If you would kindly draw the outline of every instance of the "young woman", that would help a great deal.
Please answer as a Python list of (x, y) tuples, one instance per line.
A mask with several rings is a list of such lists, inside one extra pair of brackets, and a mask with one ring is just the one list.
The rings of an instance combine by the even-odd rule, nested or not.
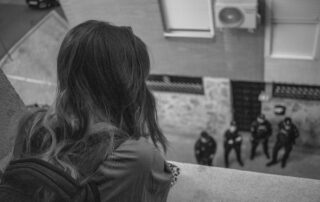
[[(93, 181), (99, 190), (101, 201), (124, 202), (132, 201), (137, 202), (161, 202), (166, 200), (170, 185), (172, 174), (167, 164), (160, 153), (161, 147), (165, 152), (167, 142), (158, 125), (154, 98), (148, 89), (145, 82), (149, 73), (150, 63), (146, 46), (140, 38), (133, 34), (131, 28), (114, 26), (105, 22), (90, 20), (75, 27), (68, 32), (63, 41), (58, 55), (57, 64), (58, 89), (55, 104), (48, 109), (29, 113), (21, 122), (14, 152), (15, 159), (36, 158), (47, 162), (71, 175), (73, 179), (82, 184)], [(45, 191), (37, 190), (37, 197), (43, 201), (54, 201), (56, 195)]]

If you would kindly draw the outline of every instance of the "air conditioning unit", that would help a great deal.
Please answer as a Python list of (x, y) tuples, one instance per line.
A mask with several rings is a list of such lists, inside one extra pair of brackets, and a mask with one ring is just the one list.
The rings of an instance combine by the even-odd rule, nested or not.
[(257, 11), (257, 7), (258, 3), (257, 0), (216, 0), (215, 7), (215, 24), (217, 28), (241, 28), (248, 29), (252, 30), (256, 28), (257, 24), (257, 18), (258, 14)]

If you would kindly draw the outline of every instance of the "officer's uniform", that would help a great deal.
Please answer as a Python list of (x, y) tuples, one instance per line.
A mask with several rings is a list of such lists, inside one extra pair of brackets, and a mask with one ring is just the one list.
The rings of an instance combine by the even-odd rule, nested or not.
[(215, 141), (210, 135), (206, 134), (204, 137), (202, 134), (202, 139), (203, 137), (206, 141), (205, 142), (201, 141), (201, 137), (196, 141), (195, 146), (195, 153), (196, 159), (198, 164), (203, 165), (207, 165), (211, 166), (212, 164), (213, 159), (212, 157), (216, 152), (217, 145)]
[(251, 151), (251, 155), (250, 159), (252, 160), (255, 156), (256, 150), (260, 142), (262, 142), (263, 146), (263, 150), (267, 158), (269, 159), (269, 155), (268, 144), (269, 138), (272, 134), (272, 128), (270, 123), (265, 118), (264, 121), (261, 123), (257, 122), (259, 121), (254, 121), (251, 126), (251, 133), (252, 137), (251, 141), (252, 145)]
[(224, 144), (225, 152), (224, 156), (225, 160), (225, 165), (228, 169), (229, 165), (229, 159), (228, 159), (230, 151), (233, 149), (234, 149), (236, 153), (236, 157), (238, 162), (241, 166), (243, 166), (243, 162), (241, 158), (241, 152), (242, 138), (239, 134), (237, 130), (233, 132), (232, 132), (229, 130), (228, 129), (225, 133), (225, 137)]
[(267, 164), (269, 166), (277, 163), (278, 159), (278, 153), (280, 149), (284, 148), (285, 152), (282, 159), (282, 167), (286, 166), (287, 159), (289, 158), (289, 155), (292, 150), (293, 146), (295, 143), (295, 139), (299, 136), (299, 132), (296, 126), (289, 120), (290, 124), (287, 124), (285, 120), (279, 123), (279, 132), (277, 136), (277, 140), (276, 142), (273, 150), (272, 161)]

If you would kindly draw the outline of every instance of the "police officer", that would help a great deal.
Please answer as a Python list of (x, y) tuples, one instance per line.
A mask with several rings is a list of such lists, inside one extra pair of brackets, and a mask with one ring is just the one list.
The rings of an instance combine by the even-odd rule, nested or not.
[(252, 134), (251, 143), (252, 143), (251, 154), (250, 159), (253, 160), (255, 156), (256, 150), (259, 144), (262, 143), (263, 145), (263, 150), (265, 154), (268, 159), (270, 158), (269, 154), (268, 145), (269, 138), (272, 134), (272, 128), (270, 122), (266, 119), (264, 114), (260, 114), (257, 118), (257, 120), (252, 123), (251, 128), (251, 136)]
[(241, 157), (241, 150), (242, 138), (240, 134), (239, 135), (238, 131), (235, 121), (231, 122), (229, 129), (225, 132), (224, 139), (224, 146), (225, 152), (224, 156), (225, 160), (225, 167), (229, 168), (229, 159), (228, 159), (230, 151), (233, 149), (235, 150), (238, 163), (242, 166), (244, 165), (242, 160)]
[(195, 153), (196, 159), (198, 164), (202, 165), (206, 165), (211, 166), (213, 161), (214, 156), (216, 152), (217, 146), (216, 142), (206, 131), (202, 131), (200, 136), (198, 140), (196, 141), (194, 149), (195, 149)]
[(291, 118), (287, 117), (283, 120), (283, 121), (279, 123), (279, 131), (277, 137), (277, 138), (273, 151), (272, 160), (266, 165), (268, 166), (275, 165), (278, 161), (278, 153), (281, 148), (284, 148), (285, 152), (282, 159), (282, 163), (281, 165), (283, 169), (286, 165), (287, 160), (289, 157), (290, 152), (291, 152), (296, 139), (299, 135), (299, 132), (297, 128), (292, 122)]

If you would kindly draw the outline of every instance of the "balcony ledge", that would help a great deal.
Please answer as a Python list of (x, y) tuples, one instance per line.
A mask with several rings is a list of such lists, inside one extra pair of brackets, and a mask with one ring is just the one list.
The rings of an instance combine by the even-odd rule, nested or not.
[(173, 163), (181, 168), (181, 173), (176, 184), (169, 193), (168, 202), (235, 202), (245, 201), (262, 202), (320, 202), (320, 181), (316, 180), (276, 175), (267, 174), (214, 167), (210, 167), (176, 162), (171, 162)]

